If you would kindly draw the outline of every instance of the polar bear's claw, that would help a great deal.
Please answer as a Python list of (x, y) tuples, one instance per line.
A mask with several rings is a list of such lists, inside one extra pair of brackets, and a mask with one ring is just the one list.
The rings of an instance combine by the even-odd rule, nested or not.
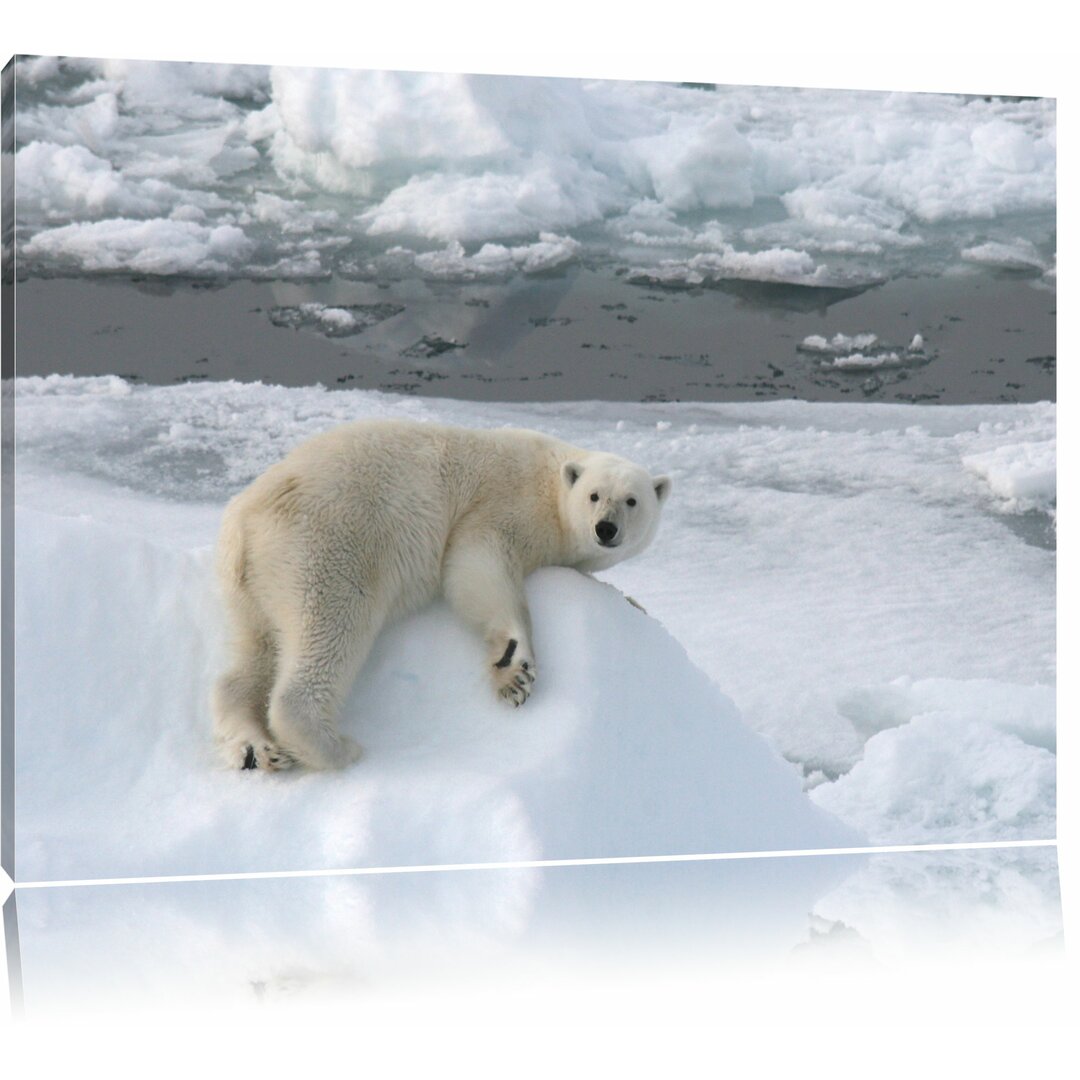
[(265, 755), (264, 759), (265, 763), (264, 767), (271, 771), (279, 771), (291, 768), (295, 763), (295, 759), (288, 753), (279, 747), (268, 743), (264, 748)]
[(536, 678), (534, 665), (528, 659), (520, 659), (514, 664), (501, 667), (497, 663), (494, 679), (497, 692), (502, 698), (510, 702), (516, 707), (522, 705), (530, 695)]
[(296, 762), (294, 757), (269, 740), (261, 740), (256, 743), (242, 742), (223, 748), (227, 760), (234, 766), (243, 771), (254, 770), (279, 771), (291, 768)]

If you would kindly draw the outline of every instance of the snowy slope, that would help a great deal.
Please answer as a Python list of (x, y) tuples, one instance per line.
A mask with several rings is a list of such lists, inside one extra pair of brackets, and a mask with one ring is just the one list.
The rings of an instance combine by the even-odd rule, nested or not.
[[(277, 775), (224, 771), (212, 760), (207, 717), (209, 686), (220, 662), (221, 618), (213, 588), (208, 543), (189, 549), (173, 536), (173, 514), (143, 500), (132, 506), (117, 498), (110, 510), (122, 521), (21, 510), (18, 516), (17, 865), (22, 879), (437, 864), (836, 846), (859, 838), (805, 798), (795, 769), (777, 757), (659, 624), (630, 605), (615, 589), (563, 568), (541, 571), (528, 584), (542, 681), (526, 708), (512, 711), (496, 701), (488, 686), (484, 650), (441, 605), (385, 634), (345, 709), (345, 728), (367, 748), (366, 760), (342, 774)], [(190, 516), (208, 524), (212, 517), (199, 507)], [(82, 493), (93, 507), (93, 488)]]
[[(1053, 838), (1055, 831), (1054, 554), (1038, 539), (1053, 528), (1053, 405), (944, 408), (861, 405), (491, 405), (232, 383), (137, 389), (117, 379), (18, 379), (17, 598), (21, 877), (566, 857), (842, 843), (852, 836), (811, 811), (794, 769), (763, 749), (747, 726), (800, 768), (812, 799), (874, 843)], [(370, 754), (356, 769), (333, 778), (218, 774), (209, 754), (205, 693), (218, 667), (221, 629), (210, 574), (210, 548), (224, 500), (305, 435), (358, 416), (392, 414), (467, 424), (535, 426), (582, 445), (611, 449), (675, 476), (675, 492), (653, 549), (603, 576), (650, 610), (645, 618), (607, 587), (552, 570), (531, 581), (544, 691), (515, 714), (491, 701), (476, 644), (438, 607), (386, 636), (349, 706), (349, 725)], [(995, 483), (977, 465), (993, 459)]]

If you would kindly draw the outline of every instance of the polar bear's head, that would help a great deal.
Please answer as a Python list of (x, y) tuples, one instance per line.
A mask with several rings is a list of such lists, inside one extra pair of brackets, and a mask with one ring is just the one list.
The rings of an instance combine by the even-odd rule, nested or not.
[(653, 477), (644, 469), (618, 456), (604, 453), (586, 453), (564, 463), (561, 472), (565, 522), (580, 560), (575, 565), (586, 571), (604, 569), (643, 550), (652, 540), (658, 527), (661, 507), (671, 490), (671, 480), (668, 476)]

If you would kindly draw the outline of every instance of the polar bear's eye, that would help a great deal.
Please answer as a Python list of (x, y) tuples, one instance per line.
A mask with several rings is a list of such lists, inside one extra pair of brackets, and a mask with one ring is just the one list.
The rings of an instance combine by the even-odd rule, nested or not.
[(636, 500), (634, 497), (630, 497), (626, 500), (628, 507), (632, 507), (636, 506)]
[(597, 492), (593, 492), (590, 496), (590, 500), (593, 502), (597, 502), (599, 500), (599, 496)]

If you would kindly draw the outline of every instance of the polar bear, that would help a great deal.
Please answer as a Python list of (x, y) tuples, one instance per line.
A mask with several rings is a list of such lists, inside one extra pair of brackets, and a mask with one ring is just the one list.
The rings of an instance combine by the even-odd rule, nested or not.
[(278, 770), (297, 764), (319, 769), (343, 767), (357, 758), (360, 749), (336, 726), (339, 708), (382, 627), (440, 596), (486, 641), (490, 674), (497, 694), (517, 707), (530, 696), (537, 674), (523, 581), (540, 566), (562, 565), (588, 572), (602, 570), (643, 550), (653, 539), (672, 482), (613, 454), (584, 450), (535, 431), (519, 429), (473, 430), (399, 420), (367, 420), (336, 427), (301, 444), (229, 502), (224, 514), (218, 547), (218, 572), (231, 628), (231, 666), (215, 685), (212, 704), (216, 741), (230, 767)]

